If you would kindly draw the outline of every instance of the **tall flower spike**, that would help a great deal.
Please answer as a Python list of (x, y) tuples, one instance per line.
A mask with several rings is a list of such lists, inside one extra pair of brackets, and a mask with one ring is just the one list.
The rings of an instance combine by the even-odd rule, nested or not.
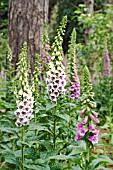
[(20, 55), (20, 61), (18, 63), (18, 68), (19, 80), (17, 80), (17, 86), (18, 86), (16, 90), (17, 90), (18, 93), (17, 98), (17, 110), (15, 112), (15, 116), (17, 117), (17, 121), (15, 122), (16, 126), (18, 126), (19, 127), (28, 125), (30, 120), (34, 117), (33, 112), (33, 108), (34, 98), (32, 97), (32, 93), (31, 89), (29, 85), (28, 78), (27, 63), (26, 59), (27, 61), (27, 45), (28, 44), (24, 43), (21, 54)]
[(81, 103), (80, 120), (82, 120), (78, 123), (77, 128), (77, 132), (75, 137), (75, 141), (77, 141), (83, 139), (88, 143), (89, 141), (93, 144), (94, 144), (98, 143), (98, 139), (100, 134), (100, 132), (97, 128), (96, 130), (95, 124), (98, 124), (99, 122), (98, 118), (98, 113), (93, 110), (94, 109), (96, 108), (96, 104), (93, 100), (94, 94), (91, 90), (92, 88), (92, 84), (90, 82), (91, 80), (89, 71), (87, 67), (85, 65), (84, 72), (83, 80), (84, 82), (83, 93), (81, 99)]
[(51, 62), (49, 64), (49, 71), (47, 73), (47, 77), (46, 81), (47, 85), (47, 90), (49, 97), (50, 95), (50, 99), (53, 103), (57, 103), (57, 100), (58, 96), (65, 93), (65, 89), (64, 88), (66, 84), (66, 79), (65, 68), (62, 63), (63, 59), (63, 53), (62, 44), (63, 40), (62, 35), (64, 35), (64, 29), (66, 25), (67, 19), (67, 17), (64, 17), (61, 23), (61, 25), (57, 31), (57, 37), (56, 35), (55, 40), (52, 46), (52, 53)]
[(51, 52), (50, 41), (48, 36), (48, 32), (46, 22), (44, 22), (43, 32), (42, 39), (42, 48), (40, 60), (40, 71), (42, 72), (47, 70), (47, 69), (46, 66), (47, 68), (47, 63), (49, 63), (51, 59), (50, 52)]
[(69, 88), (69, 91), (71, 91), (70, 98), (78, 100), (80, 95), (80, 84), (77, 72), (76, 59), (75, 42), (76, 44), (76, 32), (74, 27), (72, 34), (71, 35), (71, 40), (70, 42), (68, 54), (69, 58), (69, 62), (68, 66), (69, 72), (70, 77), (69, 77), (71, 81), (71, 84)]
[(21, 87), (24, 91), (28, 91), (26, 90), (29, 89), (28, 80), (28, 70), (27, 65), (28, 67), (27, 60), (27, 44), (28, 43), (24, 42), (21, 54), (19, 56), (20, 61), (19, 61), (17, 65), (18, 65), (18, 69), (17, 72), (18, 70), (19, 79), (18, 86), (20, 83), (20, 89)]
[(62, 62), (63, 58), (63, 51), (62, 46), (63, 40), (62, 36), (64, 35), (65, 29), (67, 22), (67, 16), (65, 16), (62, 20), (60, 25), (58, 29), (57, 30), (57, 37), (56, 35), (55, 40), (52, 46), (53, 51), (52, 55), (52, 59), (51, 57), (52, 61), (58, 60), (56, 61), (58, 61), (56, 64), (58, 63), (59, 64), (58, 62)]
[(38, 77), (40, 73), (39, 66), (39, 56), (40, 55), (36, 54), (35, 61), (35, 67), (32, 80), (32, 90), (34, 94), (34, 95), (38, 96), (38, 92), (39, 88), (38, 90), (39, 86), (39, 78)]
[(110, 59), (108, 53), (108, 49), (106, 47), (104, 57), (104, 66), (103, 70), (102, 75), (103, 78), (108, 77), (110, 77)]

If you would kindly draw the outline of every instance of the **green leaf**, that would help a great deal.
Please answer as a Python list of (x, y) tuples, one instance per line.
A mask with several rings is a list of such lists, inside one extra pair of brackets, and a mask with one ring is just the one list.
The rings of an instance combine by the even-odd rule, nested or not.
[(73, 166), (72, 169), (73, 170), (82, 170), (80, 167), (76, 166), (77, 167)]
[(14, 154), (16, 158), (22, 157), (21, 156), (21, 150), (17, 150), (13, 152), (15, 153)]
[(12, 153), (6, 153), (5, 158), (5, 162), (16, 165), (18, 165), (18, 163), (15, 157)]
[(61, 105), (61, 107), (68, 106), (74, 107), (75, 109), (76, 105), (77, 104), (71, 103), (65, 103)]
[(104, 162), (105, 163), (110, 163), (108, 164), (113, 165), (113, 159), (112, 161), (109, 157), (105, 156), (100, 156), (102, 157), (99, 157), (93, 160), (89, 166), (90, 169), (91, 167), (91, 170), (95, 170), (95, 168), (97, 168), (100, 164)]
[(14, 129), (12, 128), (1, 127), (0, 129), (1, 131), (9, 133), (14, 134)]
[(47, 160), (55, 159), (58, 160), (73, 160), (75, 158), (73, 156), (67, 155), (57, 155), (55, 156), (50, 156)]
[(83, 13), (79, 10), (74, 11), (75, 14), (79, 14)]
[(28, 165), (24, 164), (25, 167), (31, 170), (50, 170), (50, 168), (47, 164), (41, 165), (37, 165), (31, 164), (33, 165)]
[(69, 170), (69, 167), (67, 163), (61, 162), (56, 162), (56, 164), (55, 162), (53, 166), (52, 164), (51, 170)]
[(55, 116), (56, 116), (63, 119), (64, 120), (68, 122), (69, 122), (70, 118), (69, 115), (65, 114), (60, 114), (56, 113)]
[(71, 156), (74, 155), (81, 153), (85, 150), (84, 149), (78, 146), (76, 146), (69, 155)]
[(56, 106), (56, 104), (48, 103), (46, 105), (46, 111), (48, 111)]
[(45, 162), (45, 161), (41, 159), (37, 159), (37, 160), (33, 162), (32, 160), (26, 160), (24, 166), (29, 169), (32, 170), (30, 169), (35, 170), (50, 170), (50, 168), (48, 164), (46, 163)]
[(8, 158), (5, 158), (5, 162), (16, 165), (18, 164), (17, 160), (14, 158), (10, 158), (12, 157)]
[(26, 145), (29, 147), (31, 147), (29, 144), (29, 143), (22, 141), (20, 141), (21, 144)]
[(44, 153), (46, 152), (42, 152), (41, 151), (40, 156), (42, 159), (46, 159), (57, 154), (58, 154), (58, 150), (53, 150), (49, 152)]
[(0, 146), (6, 150), (4, 151), (11, 152), (9, 146), (8, 146), (5, 144), (1, 144)]
[(37, 132), (40, 131), (46, 131), (50, 132), (47, 128), (47, 127), (37, 124), (33, 123), (34, 124), (30, 124), (30, 127), (29, 125), (28, 130), (33, 130), (31, 131), (37, 130)]

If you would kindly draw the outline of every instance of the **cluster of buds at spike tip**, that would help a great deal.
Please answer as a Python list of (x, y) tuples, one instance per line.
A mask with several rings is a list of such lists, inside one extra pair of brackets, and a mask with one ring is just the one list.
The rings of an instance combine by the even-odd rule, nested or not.
[(69, 69), (69, 75), (70, 75), (69, 77), (71, 81), (70, 87), (69, 88), (70, 93), (71, 91), (70, 98), (72, 99), (74, 99), (78, 100), (80, 95), (80, 84), (77, 72), (76, 60), (75, 56), (76, 56), (75, 46), (76, 38), (76, 32), (74, 27), (71, 37), (71, 41), (70, 42), (68, 54), (69, 58), (69, 65), (68, 63)]
[(15, 114), (17, 118), (17, 121), (15, 123), (17, 127), (26, 126), (28, 125), (30, 120), (33, 118), (34, 118), (33, 111), (33, 107), (34, 99), (33, 99), (31, 91), (28, 92), (30, 93), (23, 92), (21, 97), (22, 99), (23, 100), (18, 100), (17, 103), (17, 108), (19, 108), (15, 111), (14, 115)]
[(17, 79), (17, 83), (16, 86), (18, 92), (20, 89), (21, 89), (26, 92), (26, 91), (30, 89), (29, 84), (28, 68), (27, 57), (27, 44), (25, 41), (23, 45), (22, 51), (19, 56), (19, 62), (17, 64), (18, 68), (17, 69), (17, 78), (19, 77), (19, 79)]
[(103, 78), (108, 77), (110, 77), (110, 59), (108, 53), (108, 49), (106, 47), (104, 57), (104, 66), (103, 70), (102, 75)]
[(35, 97), (38, 96), (39, 84), (40, 84), (39, 79), (38, 77), (40, 73), (39, 66), (39, 56), (40, 55), (36, 54), (35, 61), (35, 68), (33, 73), (32, 84), (32, 90), (33, 94)]
[(56, 104), (57, 103), (57, 99), (59, 95), (61, 95), (65, 93), (65, 88), (64, 88), (66, 84), (66, 79), (65, 68), (62, 63), (63, 59), (63, 52), (62, 45), (63, 39), (61, 35), (63, 35), (65, 26), (66, 25), (67, 17), (64, 17), (61, 24), (60, 29), (56, 30), (58, 31), (56, 38), (55, 36), (55, 40), (52, 46), (52, 50), (53, 50), (52, 54), (51, 61), (49, 64), (49, 71), (47, 73), (46, 84), (47, 82), (47, 91), (51, 101)]
[[(15, 114), (17, 118), (17, 120), (15, 124), (19, 127), (28, 125), (30, 120), (34, 117), (33, 114), (33, 108), (34, 98), (32, 96), (32, 92), (30, 88), (28, 80), (27, 61), (26, 62), (27, 58), (27, 45), (28, 44), (24, 43), (21, 54), (20, 55), (20, 60), (18, 64), (19, 77), (19, 81), (17, 78), (17, 87), (15, 87), (16, 91), (17, 95), (16, 93), (17, 101), (17, 111), (16, 109)], [(20, 89), (22, 90), (17, 90)]]
[[(86, 86), (83, 91), (83, 93), (81, 97), (81, 103), (82, 103), (80, 114), (80, 121), (77, 125), (77, 132), (75, 137), (75, 141), (81, 140), (81, 139), (90, 141), (93, 145), (98, 143), (99, 135), (100, 135), (100, 131), (97, 129), (96, 128), (96, 124), (100, 123), (99, 122), (99, 119), (96, 117), (98, 117), (98, 113), (95, 111), (94, 110), (96, 107), (96, 103), (93, 101), (94, 93), (90, 91), (91, 89), (91, 84), (89, 80), (87, 80), (89, 81), (84, 83), (87, 84), (87, 88)], [(85, 69), (84, 72), (87, 72), (88, 70), (89, 69)], [(88, 85), (89, 83), (90, 90), (89, 90)], [(87, 89), (89, 91), (84, 91), (85, 90)], [(88, 72), (87, 76), (89, 74)], [(85, 78), (87, 77), (88, 78), (86, 75)], [(86, 78), (85, 81), (87, 81)]]
[(42, 42), (42, 50), (40, 60), (40, 70), (42, 73), (45, 69), (46, 71), (46, 67), (49, 62), (50, 64), (51, 58), (51, 54), (50, 56), (51, 50), (51, 49), (49, 41), (48, 32), (47, 27), (45, 22), (44, 25), (43, 31)]

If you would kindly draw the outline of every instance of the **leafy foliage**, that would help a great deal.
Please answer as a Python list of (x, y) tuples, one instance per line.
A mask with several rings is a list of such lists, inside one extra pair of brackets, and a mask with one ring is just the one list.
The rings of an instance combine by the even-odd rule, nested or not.
[[(78, 101), (69, 99), (68, 87), (70, 82), (70, 74), (72, 74), (72, 70), (67, 70), (67, 75), (66, 80), (67, 82), (65, 95), (60, 95), (56, 104), (51, 102), (47, 93), (47, 85), (45, 79), (47, 75), (46, 69), (49, 70), (48, 64), (44, 60), (44, 65), (47, 66), (43, 75), (40, 70), (40, 56), (36, 54), (36, 59), (34, 75), (33, 79), (29, 79), (29, 75), (25, 72), (29, 69), (26, 50), (28, 44), (25, 44), (21, 54), (24, 58), (23, 61), (21, 57), (20, 63), (21, 67), (19, 67), (17, 77), (13, 75), (13, 71), (12, 64), (7, 71), (7, 88), (2, 88), (0, 103), (1, 108), (0, 123), (0, 169), (5, 170), (9, 169), (20, 170), (34, 169), (45, 170), (87, 170), (109, 169), (108, 167), (113, 166), (113, 155), (106, 152), (106, 156), (105, 154), (106, 148), (110, 147), (111, 151), (113, 148), (113, 122), (112, 118), (113, 114), (112, 100), (113, 96), (112, 78), (107, 76), (104, 80), (101, 75), (103, 67), (103, 56), (106, 40), (109, 52), (110, 52), (111, 64), (112, 66), (112, 48), (113, 44), (112, 39), (112, 32), (110, 32), (112, 24), (111, 20), (112, 16), (112, 7), (105, 9), (104, 13), (95, 13), (92, 17), (86, 14), (83, 14), (84, 9), (84, 5), (79, 6), (78, 11), (74, 12), (75, 8), (74, 4), (79, 3), (79, 1), (74, 2), (64, 1), (58, 3), (58, 7), (62, 9), (70, 4), (73, 6), (73, 11), (67, 10), (68, 16), (67, 34), (71, 32), (72, 28), (68, 20), (72, 20), (75, 25), (76, 21), (76, 13), (79, 20), (79, 24), (83, 25), (83, 30), (88, 27), (92, 27), (93, 31), (85, 44), (76, 43), (76, 33), (74, 28), (72, 33), (71, 40), (69, 43), (69, 52), (68, 59), (71, 65), (73, 65), (75, 61), (75, 49), (76, 51), (76, 59), (78, 56), (78, 71), (80, 75), (81, 87), (81, 94), (83, 94)], [(101, 133), (99, 143), (95, 145), (91, 144), (89, 148), (86, 138), (81, 138), (83, 139), (77, 142), (73, 138), (77, 133), (77, 126), (80, 121), (79, 114), (81, 109), (83, 108), (87, 109), (88, 114), (90, 114), (88, 107), (91, 103), (94, 110), (99, 112), (100, 123), (98, 127)], [(17, 98), (15, 98), (13, 92), (17, 93), (21, 87), (26, 91), (26, 78), (28, 82), (27, 85), (32, 89), (35, 101), (34, 114), (34, 119), (31, 120), (30, 124), (25, 127), (23, 132), (23, 127), (16, 127), (14, 111), (16, 108), (16, 102)], [(62, 22), (62, 24), (57, 30), (58, 35), (56, 36), (53, 44), (46, 56), (52, 58), (52, 56), (55, 64), (59, 59), (59, 55), (64, 54), (62, 46), (63, 41), (62, 34), (64, 37), (64, 31), (67, 18), (65, 17)], [(46, 50), (46, 44), (49, 44), (49, 39), (46, 30), (43, 31), (43, 46), (42, 55)], [(91, 77), (89, 71), (90, 69), (92, 75), (96, 73), (96, 80), (94, 85), (91, 85)], [(97, 109), (94, 104), (89, 98), (97, 102)], [(9, 64), (11, 59), (11, 52), (9, 49)], [(14, 84), (16, 84), (18, 88), (14, 90)], [(91, 88), (95, 93), (95, 98), (93, 92), (90, 93)], [(87, 65), (89, 69), (85, 66), (85, 69), (83, 70), (84, 65)], [(1, 87), (6, 84), (2, 82)], [(79, 26), (76, 29), (78, 33)], [(96, 71), (92, 70), (96, 67)], [(84, 92), (85, 90), (89, 90), (88, 92)], [(5, 93), (7, 97), (5, 101)], [(90, 134), (90, 131), (85, 135)], [(21, 72), (22, 77), (19, 76)], [(61, 6), (61, 4), (65, 5)], [(65, 45), (65, 38), (64, 43)]]

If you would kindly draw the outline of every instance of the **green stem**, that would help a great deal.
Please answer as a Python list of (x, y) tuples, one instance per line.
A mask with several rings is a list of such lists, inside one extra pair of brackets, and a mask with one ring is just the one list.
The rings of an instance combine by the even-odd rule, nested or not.
[(56, 121), (57, 119), (55, 115), (59, 107), (58, 106), (57, 104), (56, 107), (53, 117), (54, 116), (53, 129), (53, 142), (54, 150), (56, 147)]
[(87, 157), (87, 164), (89, 164), (89, 155), (90, 151), (89, 144), (87, 141), (86, 145), (86, 149), (87, 155), (86, 159)]
[(35, 124), (37, 121), (37, 120), (35, 108), (34, 109), (34, 118)]
[[(36, 109), (36, 106), (34, 106), (34, 119), (35, 125), (37, 121), (36, 111), (35, 107)], [(37, 136), (37, 128), (35, 131), (35, 136)]]
[(53, 140), (54, 150), (56, 147), (56, 119), (54, 115), (54, 119), (53, 130)]
[[(24, 170), (24, 144), (22, 143), (21, 153), (22, 155), (22, 170)], [(24, 128), (23, 126), (22, 131), (21, 141), (24, 142)]]
[[(89, 161), (90, 155), (90, 144), (88, 140), (86, 142), (86, 150), (85, 163), (85, 170), (88, 170)], [(89, 129), (90, 119), (88, 115), (87, 128)], [(89, 134), (89, 130), (88, 131)]]

